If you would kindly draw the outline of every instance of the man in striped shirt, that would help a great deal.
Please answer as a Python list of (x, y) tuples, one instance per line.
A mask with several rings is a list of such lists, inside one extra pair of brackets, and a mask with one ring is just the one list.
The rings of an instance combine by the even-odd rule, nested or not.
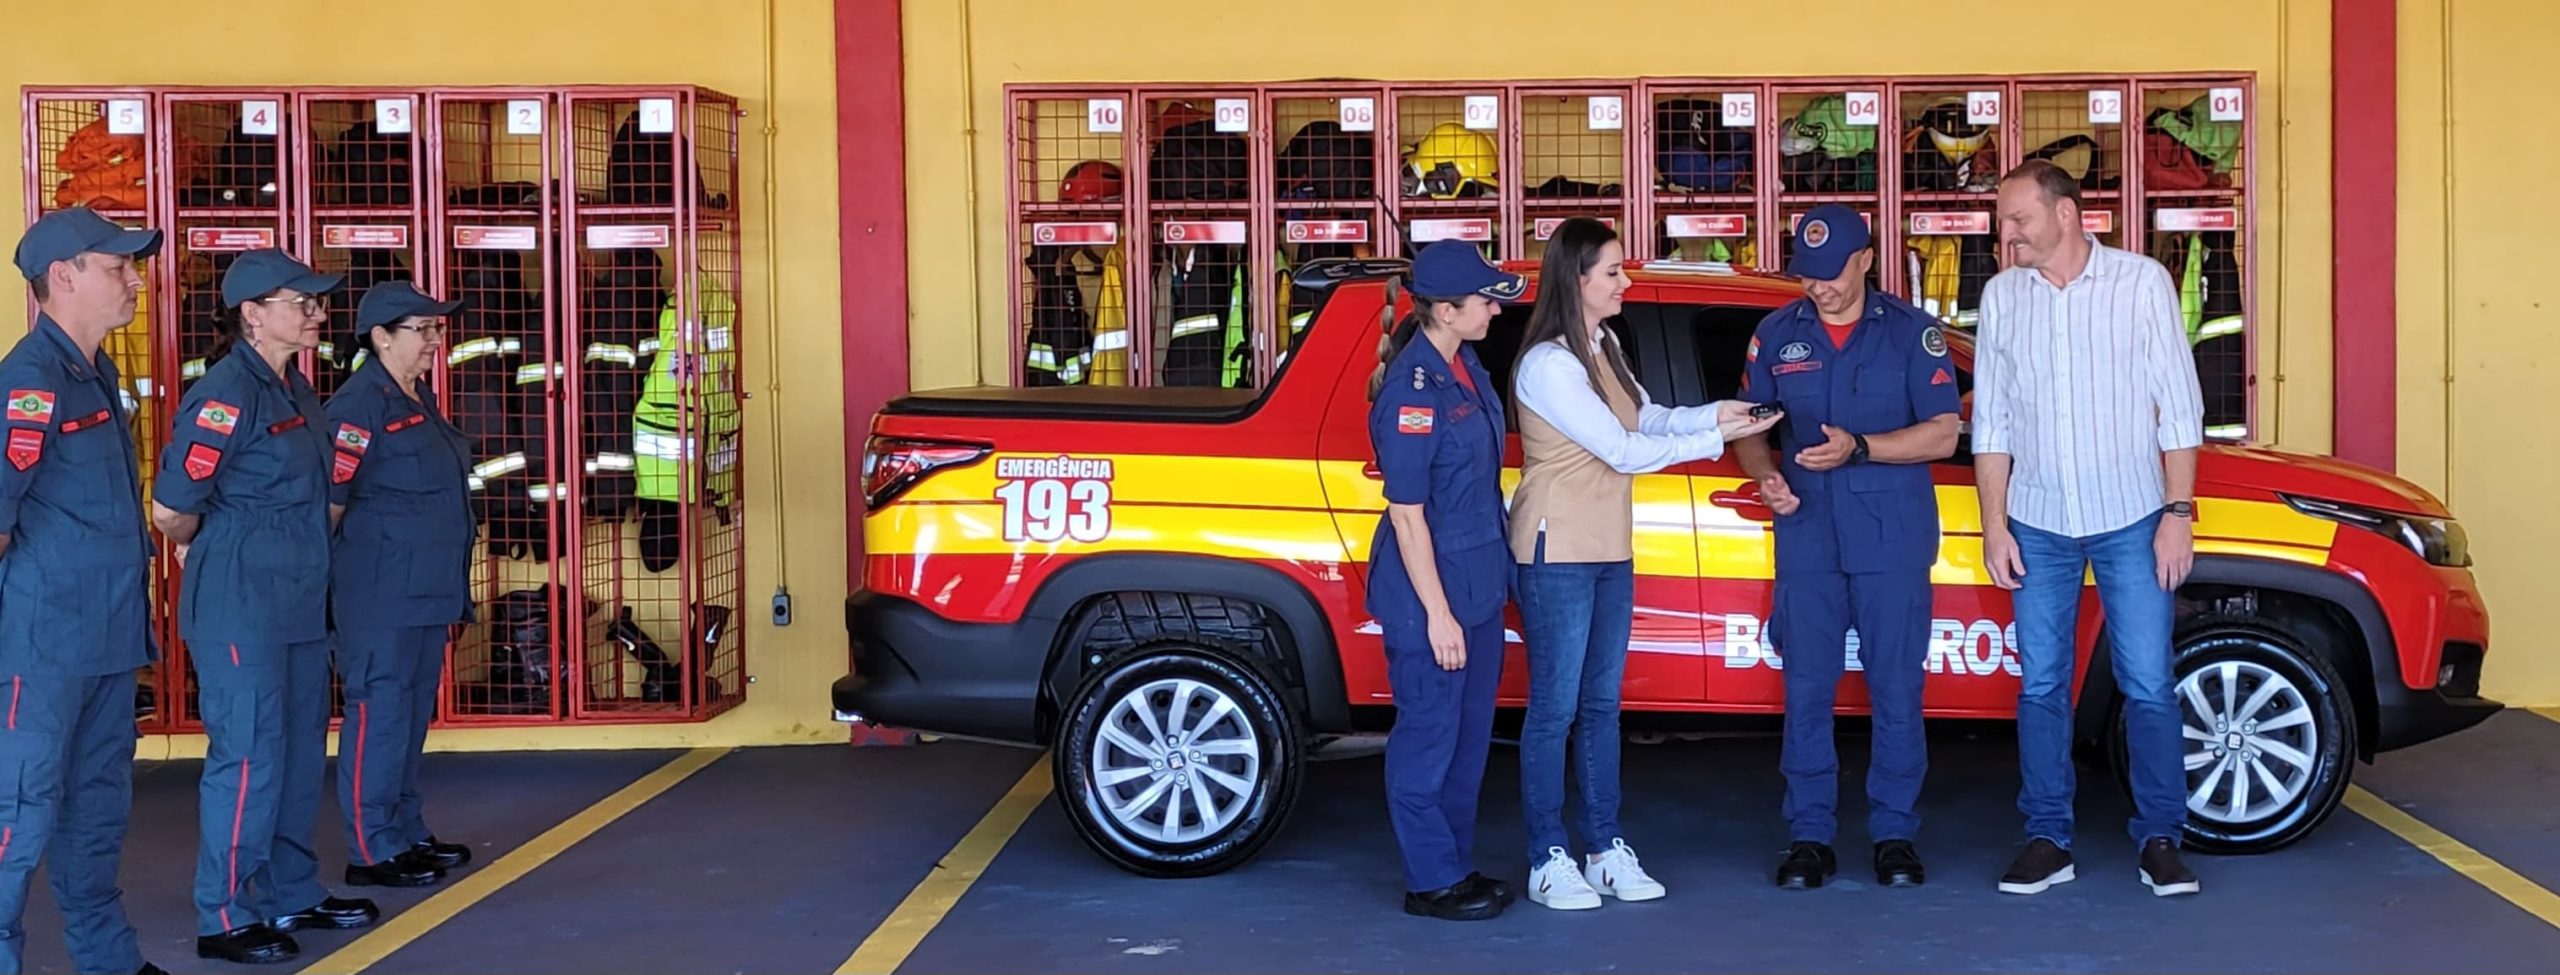
[(2192, 566), (2196, 456), (2202, 440), (2202, 393), (2180, 324), (2178, 295), (2165, 268), (2152, 259), (2104, 245), (2082, 230), (2076, 179), (2046, 161), (2029, 161), (2003, 178), (1998, 197), (2001, 238), (2014, 263), (1985, 286), (1977, 351), (1973, 435), (1987, 566), (1997, 586), (2012, 590), (2022, 677), (2018, 721), (2022, 786), (2019, 801), (2030, 842), (1998, 884), (2003, 892), (2033, 894), (2072, 879), (2072, 688), (2077, 610), (2084, 569), (2095, 570), (2116, 686), (2124, 697), (2134, 815), (2130, 824), (2143, 882), (2160, 896), (2195, 893), (2200, 885), (2178, 855), (2186, 796), (2181, 718), (2173, 698), (2171, 633), (2175, 591)]

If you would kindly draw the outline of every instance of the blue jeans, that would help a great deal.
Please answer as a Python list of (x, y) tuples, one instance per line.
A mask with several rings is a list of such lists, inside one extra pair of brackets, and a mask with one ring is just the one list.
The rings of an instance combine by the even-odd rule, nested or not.
[(1568, 736), (1578, 760), (1573, 772), (1583, 802), (1582, 837), (1587, 851), (1598, 851), (1620, 836), (1619, 715), (1625, 660), (1632, 627), (1634, 577), (1632, 560), (1606, 563), (1546, 563), (1542, 538), (1533, 562), (1518, 567), (1517, 598), (1523, 621), (1529, 671), (1526, 712), (1519, 742), (1524, 810), (1531, 869), (1547, 861), (1549, 848), (1569, 848), (1563, 819), (1564, 789)]
[(2181, 719), (2173, 696), (2172, 637), (2174, 594), (2158, 585), (2154, 542), (2161, 514), (2156, 512), (2131, 526), (2083, 538), (2064, 536), (2010, 521), (2026, 572), (2013, 599), (2022, 676), (2018, 714), (2022, 786), (2018, 802), (2030, 838), (2042, 837), (2068, 850), (2072, 844), (2075, 771), (2072, 755), (2075, 636), (2084, 569), (2094, 570), (2116, 685), (2124, 699), (2134, 811), (2128, 830), (2137, 846), (2154, 837), (2181, 838), (2186, 796)]

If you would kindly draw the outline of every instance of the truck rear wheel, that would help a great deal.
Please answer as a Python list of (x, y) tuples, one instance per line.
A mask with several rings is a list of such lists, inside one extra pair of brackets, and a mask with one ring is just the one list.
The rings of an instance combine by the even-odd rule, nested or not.
[(1104, 858), (1131, 872), (1152, 877), (1196, 877), (1222, 872), (1250, 858), (1278, 831), (1296, 797), (1302, 773), (1300, 725), (1271, 680), (1249, 662), (1209, 647), (1170, 641), (1150, 645), (1108, 662), (1087, 675), (1070, 699), (1058, 738), (1054, 775), (1059, 800), (1084, 841)]
[[(2173, 675), (2184, 748), (2187, 819), (2183, 843), (2208, 854), (2255, 854), (2278, 850), (2310, 834), (2341, 804), (2355, 758), (2357, 736), (2353, 703), (2334, 665), (2282, 621), (2213, 616), (2185, 622), (2179, 628)], [(2120, 785), (2128, 783), (2122, 697), (2110, 721), (2109, 750)]]

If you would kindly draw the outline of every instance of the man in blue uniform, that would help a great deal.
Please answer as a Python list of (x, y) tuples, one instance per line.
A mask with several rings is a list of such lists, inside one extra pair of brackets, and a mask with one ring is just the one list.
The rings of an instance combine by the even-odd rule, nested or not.
[(1781, 888), (1817, 888), (1835, 872), (1837, 757), (1833, 739), (1833, 713), (1852, 625), (1873, 714), (1869, 828), (1879, 883), (1894, 887), (1920, 884), (1925, 872), (1912, 843), (1918, 824), (1915, 806), (1927, 765), (1921, 706), (1930, 612), (1930, 569), (1938, 556), (1939, 524), (1928, 463), (1952, 455), (1958, 434), (1956, 372), (1937, 322), (1899, 298), (1869, 291), (1865, 284), (1873, 259), (1868, 228), (1858, 212), (1830, 204), (1807, 213), (1797, 227), (1789, 272), (1806, 280), (1806, 295), (1763, 319), (1749, 349), (1743, 399), (1782, 406), (1788, 419), (1765, 437), (1737, 442), (1738, 459), (1776, 515), (1776, 588), (1767, 638), (1784, 663), (1786, 713), (1782, 760), (1792, 844), (1775, 877)]
[(141, 502), (135, 444), (112, 360), (98, 351), (105, 336), (135, 319), (140, 263), (160, 247), (160, 231), (123, 229), (83, 207), (48, 214), (30, 227), (14, 254), (39, 308), (31, 329), (0, 362), (0, 389), (6, 389), (6, 464), (0, 464), (0, 691), (10, 699), (0, 734), (0, 952), (0, 973), (23, 970), (21, 920), (32, 873), (45, 858), (73, 959), (81, 973), (160, 971), (143, 961), (116, 882), (130, 806), (136, 672), (158, 655), (149, 627), (146, 577), (152, 552)]

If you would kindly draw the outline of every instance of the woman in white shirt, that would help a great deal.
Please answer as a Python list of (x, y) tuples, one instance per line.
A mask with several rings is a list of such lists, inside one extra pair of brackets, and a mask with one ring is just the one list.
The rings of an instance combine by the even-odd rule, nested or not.
[[(1699, 407), (1669, 408), (1651, 402), (1604, 323), (1620, 313), (1626, 288), (1623, 247), (1614, 231), (1595, 220), (1577, 217), (1562, 224), (1547, 243), (1536, 300), (1514, 371), (1514, 400), (1525, 463), (1511, 502), (1511, 538), (1530, 674), (1526, 716), (1520, 739), (1524, 812), (1529, 834), (1529, 899), (1558, 910), (1597, 908), (1603, 894), (1631, 901), (1662, 897), (1665, 888), (1646, 874), (1619, 830), (1619, 704), (1634, 601), (1632, 481), (1635, 475), (1694, 460), (1720, 458), (1727, 440), (1759, 434), (1777, 422), (1776, 416), (1753, 420), (1748, 403), (1730, 400)], [(1575, 778), (1583, 799), (1584, 862), (1572, 859), (1562, 815), (1568, 734), (1578, 756)]]

